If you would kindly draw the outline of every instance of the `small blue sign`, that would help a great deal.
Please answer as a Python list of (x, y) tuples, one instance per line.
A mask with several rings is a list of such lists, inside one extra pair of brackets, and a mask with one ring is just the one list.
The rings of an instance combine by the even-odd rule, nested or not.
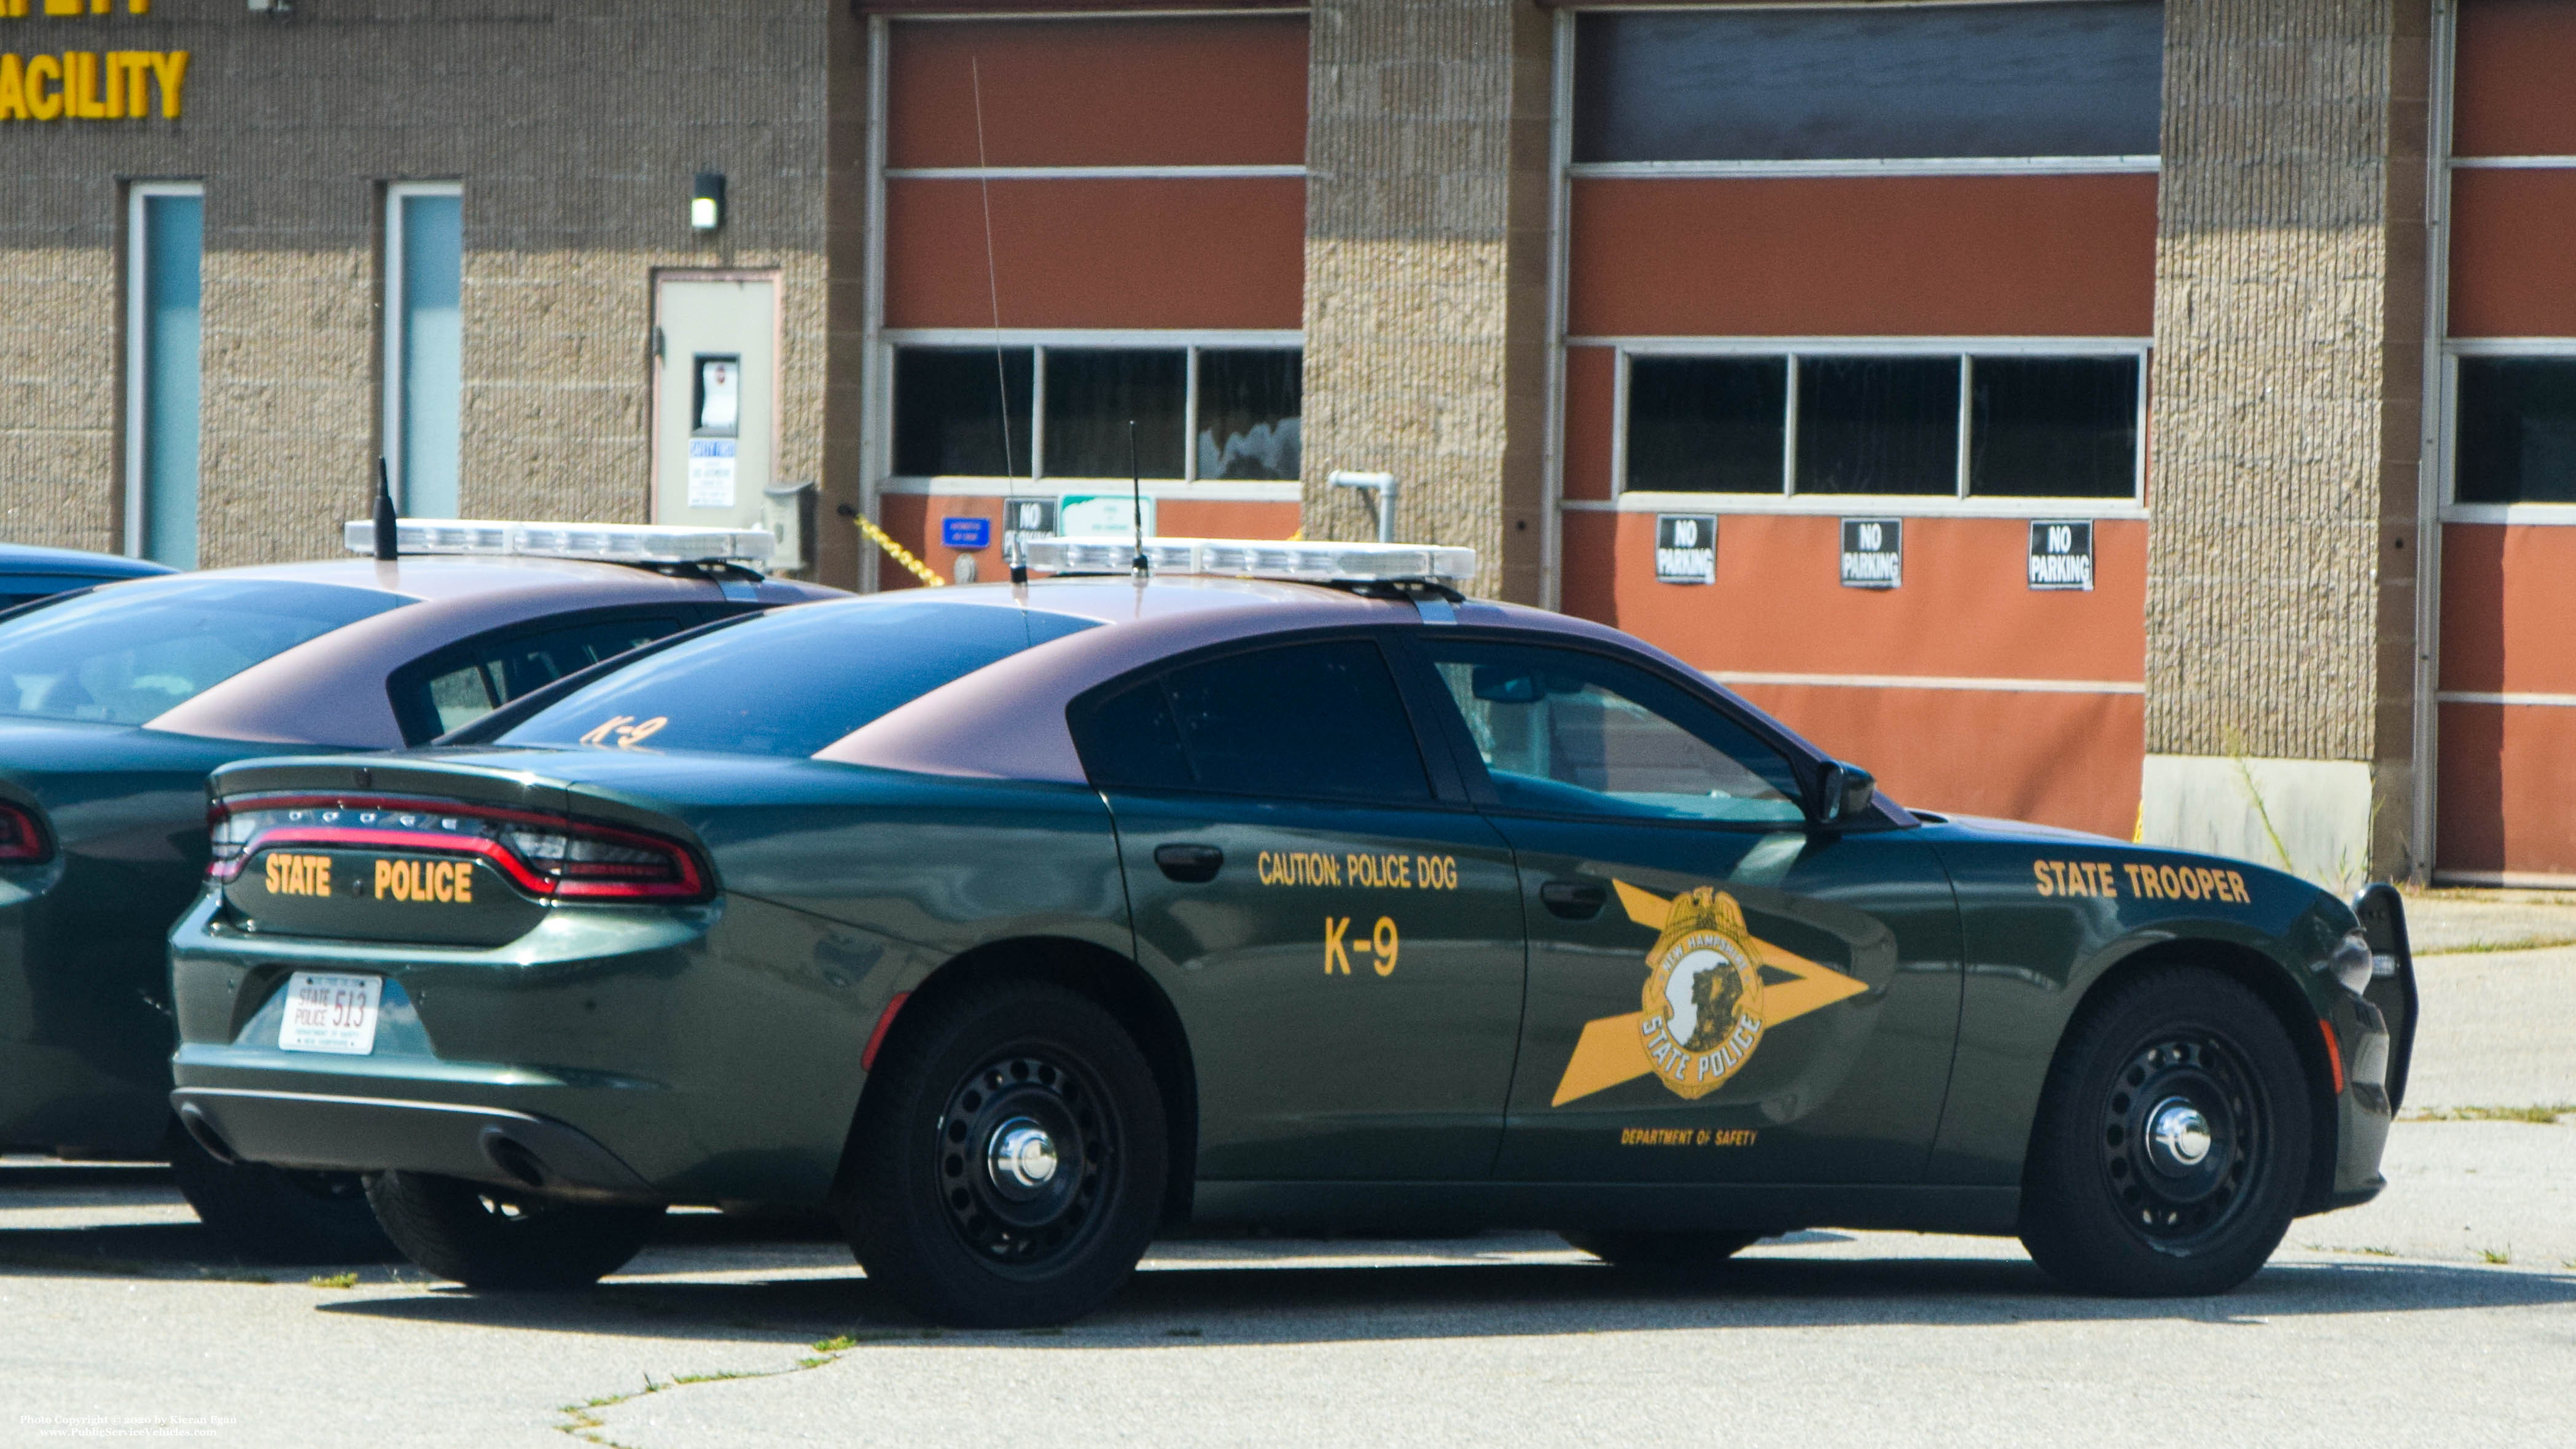
[(979, 517), (947, 517), (942, 520), (941, 538), (944, 546), (959, 550), (980, 550), (989, 546), (991, 535), (991, 520)]

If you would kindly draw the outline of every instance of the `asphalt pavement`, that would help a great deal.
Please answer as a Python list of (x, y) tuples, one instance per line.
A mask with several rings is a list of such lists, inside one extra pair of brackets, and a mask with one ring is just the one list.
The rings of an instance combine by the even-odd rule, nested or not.
[(1723, 1279), (1699, 1286), (1628, 1277), (1536, 1233), (1432, 1243), (1266, 1239), (1167, 1242), (1110, 1309), (1063, 1331), (959, 1333), (923, 1329), (876, 1295), (838, 1244), (787, 1225), (681, 1212), (629, 1271), (581, 1294), (469, 1296), (397, 1264), (287, 1271), (225, 1262), (157, 1170), (0, 1162), (0, 1442), (143, 1437), (237, 1444), (555, 1446), (588, 1441), (654, 1449), (741, 1445), (1742, 1444), (2470, 1444), (2576, 1441), (2576, 1118), (2544, 1110), (2576, 1097), (2576, 949), (2520, 927), (2454, 934), (2419, 904), (2419, 941), (2472, 948), (2424, 958), (2426, 1021), (2414, 1091), (2386, 1158), (2391, 1187), (2376, 1204), (2298, 1222), (2272, 1265), (2234, 1295), (2131, 1303), (2061, 1293), (2010, 1242), (1912, 1234), (1808, 1232), (1756, 1246)]

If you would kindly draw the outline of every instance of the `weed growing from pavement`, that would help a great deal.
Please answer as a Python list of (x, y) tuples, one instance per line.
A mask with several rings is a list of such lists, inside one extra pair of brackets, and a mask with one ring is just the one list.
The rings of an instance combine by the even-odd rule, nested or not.
[(2509, 1265), (2513, 1259), (2510, 1246), (2503, 1248), (2482, 1248), (2477, 1250), (2477, 1255), (2480, 1261), (2489, 1265)]
[(351, 1289), (357, 1287), (360, 1275), (354, 1271), (345, 1271), (338, 1274), (324, 1276), (318, 1275), (307, 1279), (307, 1286), (320, 1289)]
[(786, 1376), (829, 1365), (846, 1353), (865, 1344), (917, 1339), (936, 1339), (944, 1336), (939, 1329), (910, 1332), (895, 1330), (847, 1333), (821, 1339), (810, 1345), (813, 1352), (794, 1361), (788, 1368), (768, 1370), (724, 1370), (681, 1375), (657, 1382), (648, 1372), (639, 1391), (593, 1397), (577, 1404), (563, 1405), (556, 1411), (563, 1420), (553, 1427), (569, 1436), (608, 1449), (629, 1449), (605, 1436), (606, 1422), (597, 1411), (614, 1408), (642, 1397), (689, 1385)]
[(2553, 1125), (2563, 1117), (2576, 1114), (2576, 1102), (2523, 1106), (2471, 1106), (2420, 1109), (2404, 1114), (2404, 1121), (2498, 1121)]

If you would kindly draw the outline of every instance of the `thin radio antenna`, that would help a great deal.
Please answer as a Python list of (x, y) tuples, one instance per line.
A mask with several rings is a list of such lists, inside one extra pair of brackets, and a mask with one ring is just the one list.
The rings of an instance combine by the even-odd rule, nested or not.
[[(970, 75), (975, 113), (978, 150), (978, 168), (997, 382), (997, 412), (1002, 444), (1001, 471), (1006, 478), (1013, 475), (1007, 373), (998, 290), (998, 273), (990, 197), (989, 165), (980, 82), (980, 58), (970, 56)], [(1024, 582), (1027, 568), (1016, 550), (1006, 544), (1006, 562), (1014, 584)], [(1031, 475), (1032, 490), (1035, 482), (1033, 456)], [(1010, 520), (1004, 519), (1006, 535)]]
[(1131, 463), (1131, 498), (1135, 535), (1135, 550), (1131, 563), (1131, 572), (1141, 582), (1150, 574), (1150, 563), (1145, 550), (1141, 503), (1141, 469), (1138, 452), (1136, 420), (1131, 417), (1128, 422)]

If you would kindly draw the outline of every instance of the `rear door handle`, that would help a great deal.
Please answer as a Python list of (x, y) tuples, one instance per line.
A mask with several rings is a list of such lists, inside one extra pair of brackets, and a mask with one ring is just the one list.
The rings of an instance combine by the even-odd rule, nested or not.
[(1574, 920), (1586, 920), (1598, 915), (1607, 902), (1608, 891), (1598, 884), (1573, 881), (1550, 881), (1541, 885), (1539, 893), (1542, 902), (1550, 912), (1562, 918)]
[(1154, 862), (1169, 879), (1183, 883), (1203, 883), (1213, 880), (1221, 869), (1224, 858), (1220, 848), (1199, 844), (1173, 843), (1157, 846), (1153, 853)]

